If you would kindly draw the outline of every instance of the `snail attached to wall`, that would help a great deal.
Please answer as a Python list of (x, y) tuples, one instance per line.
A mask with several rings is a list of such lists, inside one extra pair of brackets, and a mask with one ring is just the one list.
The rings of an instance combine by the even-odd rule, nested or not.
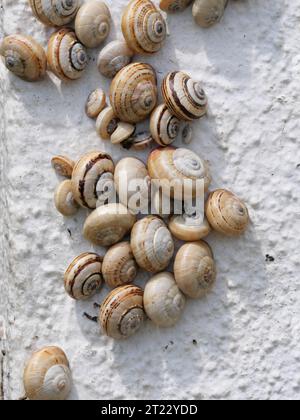
[(186, 9), (190, 4), (193, 0), (161, 0), (159, 4), (160, 9), (168, 13), (173, 13), (180, 12)]
[(134, 52), (128, 47), (127, 43), (123, 40), (114, 40), (109, 43), (100, 51), (97, 62), (97, 66), (100, 73), (106, 77), (113, 78), (119, 71), (130, 63), (134, 54)]
[(54, 170), (58, 176), (64, 177), (67, 178), (71, 178), (75, 164), (75, 162), (71, 159), (69, 157), (65, 156), (57, 155), (59, 156), (54, 156), (51, 160), (51, 165)]
[(123, 142), (122, 143), (122, 147), (127, 150), (133, 149), (134, 150), (138, 151), (142, 151), (148, 148), (152, 145), (154, 141), (152, 136), (150, 132), (146, 131), (142, 131), (135, 134), (131, 136)]
[(184, 213), (180, 215), (175, 215), (171, 217), (168, 226), (173, 236), (180, 240), (187, 241), (197, 241), (209, 235), (211, 228), (206, 218), (201, 215)]
[(102, 110), (101, 111), (97, 117), (96, 124), (96, 131), (99, 136), (103, 139), (107, 140), (111, 138), (112, 135), (116, 129), (118, 125), (119, 120), (114, 110), (111, 106), (107, 106)]
[(99, 88), (94, 90), (89, 94), (85, 106), (85, 111), (88, 117), (91, 118), (97, 118), (99, 115), (105, 108), (107, 106), (106, 101), (106, 95), (102, 89)]
[(167, 146), (174, 142), (179, 134), (180, 125), (180, 121), (176, 116), (172, 115), (165, 104), (161, 104), (156, 107), (152, 113), (150, 119), (150, 131), (152, 136), (156, 142), (161, 146)]
[(207, 28), (215, 24), (220, 21), (224, 13), (226, 7), (228, 3), (228, 0), (195, 0), (193, 6), (192, 10), (192, 14), (194, 18), (196, 23), (203, 28)]
[(54, 200), (55, 206), (58, 212), (60, 212), (64, 216), (69, 217), (75, 215), (79, 209), (79, 205), (74, 198), (72, 181), (68, 179), (60, 183), (57, 187), (54, 194)]
[(39, 21), (48, 26), (63, 26), (69, 24), (75, 17), (80, 5), (80, 0), (28, 0), (34, 15)]

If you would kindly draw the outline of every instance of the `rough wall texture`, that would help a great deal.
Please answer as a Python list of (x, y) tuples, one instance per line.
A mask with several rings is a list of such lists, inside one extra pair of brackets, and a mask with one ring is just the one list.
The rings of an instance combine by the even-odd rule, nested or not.
[[(88, 120), (83, 111), (85, 96), (97, 86), (108, 88), (109, 82), (97, 74), (95, 63), (96, 51), (90, 51), (90, 66), (81, 81), (60, 85), (52, 76), (37, 84), (27, 84), (10, 74), (0, 64), (1, 90), (0, 124), (1, 130), (0, 158), (1, 254), (0, 300), (2, 320), (0, 326), (4, 385), (5, 399), (22, 397), (22, 368), (29, 354), (43, 345), (56, 344), (64, 348), (70, 359), (74, 376), (72, 399), (118, 398), (265, 399), (299, 398), (300, 371), (299, 274), (300, 255), (299, 238), (299, 194), (300, 172), (299, 137), (300, 7), (298, 2), (285, 0), (230, 0), (224, 19), (211, 30), (202, 30), (193, 23), (190, 9), (168, 19), (170, 34), (164, 49), (154, 57), (143, 59), (155, 66), (160, 80), (167, 71), (181, 69), (203, 81), (210, 102), (209, 115), (195, 124), (193, 149), (210, 161), (214, 187), (228, 187), (244, 198), (250, 208), (251, 226), (244, 238), (232, 240), (213, 234), (208, 239), (214, 251), (218, 268), (218, 281), (213, 293), (201, 301), (189, 301), (181, 322), (173, 329), (159, 330), (148, 321), (144, 329), (131, 340), (119, 343), (100, 335), (97, 328), (82, 317), (84, 311), (94, 313), (93, 302), (75, 304), (64, 294), (61, 276), (69, 261), (80, 252), (93, 249), (80, 235), (85, 211), (66, 221), (57, 214), (52, 203), (53, 191), (58, 181), (49, 164), (52, 154), (66, 154), (76, 158), (88, 150), (100, 148), (111, 153), (116, 161), (126, 154), (96, 137), (93, 121)], [(25, 0), (0, 0), (1, 36), (16, 32), (30, 33), (45, 45), (51, 32), (34, 19)], [(119, 34), (120, 16), (126, 0), (108, 1), (115, 22), (110, 41)], [(95, 299), (100, 302), (107, 289)]]

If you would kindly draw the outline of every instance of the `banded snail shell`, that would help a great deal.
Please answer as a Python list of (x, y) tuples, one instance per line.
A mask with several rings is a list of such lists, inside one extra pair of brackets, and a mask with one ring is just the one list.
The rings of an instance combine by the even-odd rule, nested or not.
[(249, 221), (249, 214), (246, 206), (236, 195), (226, 190), (220, 189), (211, 193), (208, 198), (206, 204), (206, 215), (209, 222), (213, 229), (227, 236), (235, 236), (243, 234), (247, 228)]
[(122, 242), (113, 246), (109, 249), (104, 257), (102, 269), (103, 276), (106, 283), (110, 287), (114, 288), (125, 284), (132, 283), (137, 275), (138, 269), (137, 265), (133, 256), (132, 250), (129, 242)]
[(72, 182), (74, 198), (81, 206), (90, 209), (96, 209), (97, 204), (101, 204), (105, 201), (111, 198), (114, 193), (113, 175), (114, 173), (114, 164), (111, 156), (103, 152), (89, 152), (80, 158), (79, 160), (75, 165), (72, 176)]
[(121, 121), (132, 123), (136, 123), (145, 119), (155, 107), (157, 100), (157, 81), (155, 71), (150, 65), (141, 63), (132, 63), (120, 70), (114, 78), (110, 87), (110, 101), (116, 115)]
[(66, 400), (71, 390), (72, 382), (72, 377), (67, 357), (61, 349), (57, 347), (45, 347), (32, 355), (25, 367), (23, 379), (26, 396), (29, 400)]
[(178, 118), (172, 115), (165, 104), (161, 104), (155, 108), (151, 115), (150, 122), (150, 131), (152, 136), (157, 143), (162, 146), (167, 146), (175, 141), (179, 132), (180, 126), (180, 122)]
[(86, 102), (85, 109), (87, 116), (91, 118), (97, 118), (99, 114), (103, 111), (106, 106), (106, 96), (103, 90), (101, 89), (97, 89), (93, 91), (89, 94), (89, 95)]
[(71, 180), (65, 180), (59, 184), (55, 191), (54, 198), (55, 206), (58, 211), (63, 215), (67, 217), (74, 215), (78, 212), (79, 206), (77, 202), (75, 201), (73, 191), (72, 184)]
[(184, 120), (191, 121), (195, 119), (198, 119), (207, 113), (207, 98), (200, 82), (194, 81), (186, 74), (180, 71), (176, 71), (167, 74), (162, 83), (162, 94), (165, 102), (170, 112), (178, 118)]
[(195, 215), (189, 215), (185, 213), (182, 215), (174, 215), (170, 220), (169, 225), (169, 229), (176, 238), (180, 240), (192, 242), (193, 241), (197, 241), (209, 235), (211, 228), (206, 218), (203, 219), (203, 217)]
[(180, 318), (184, 309), (186, 300), (183, 294), (179, 289), (175, 281), (173, 274), (166, 272), (162, 272), (151, 278), (146, 284), (144, 292), (144, 307), (147, 315), (158, 327), (170, 327), (176, 324)]
[(79, 7), (79, 0), (29, 0), (30, 5), (35, 16), (39, 20), (46, 25), (51, 26), (62, 26), (66, 25), (72, 21), (75, 17)]
[(103, 331), (106, 335), (115, 339), (124, 339), (128, 338), (137, 332), (142, 325), (145, 319), (145, 315), (143, 305), (143, 290), (136, 286), (130, 285), (126, 285), (114, 289), (105, 299), (101, 306), (99, 317), (99, 323)]
[(72, 29), (64, 28), (52, 34), (48, 43), (48, 47), (47, 56), (49, 68), (57, 77), (63, 80), (75, 80), (81, 77), (87, 65), (88, 60), (86, 51), (83, 45), (77, 40), (75, 33)]
[(164, 223), (160, 218), (153, 216), (147, 216), (147, 217), (135, 223), (132, 230), (131, 237), (131, 245), (134, 256), (137, 263), (140, 267), (149, 272), (156, 273), (162, 271), (167, 268), (174, 254), (174, 243), (171, 234)]
[(190, 298), (201, 298), (211, 290), (215, 282), (216, 276), (216, 270), (212, 252), (208, 244), (202, 241), (185, 244), (180, 248), (175, 258), (174, 269), (174, 273), (176, 282), (181, 291)]
[(196, 23), (202, 27), (207, 28), (211, 26), (220, 21), (223, 15), (228, 2), (228, 0), (195, 0), (194, 5), (193, 3), (192, 13)]
[(101, 287), (102, 283), (102, 258), (98, 255), (94, 253), (83, 253), (74, 259), (66, 270), (64, 277), (64, 284), (65, 290), (72, 299), (79, 300), (84, 300), (88, 299), (97, 293)]
[(96, 121), (96, 131), (99, 136), (103, 139), (109, 139), (113, 133), (116, 129), (118, 124), (118, 119), (112, 107), (105, 107), (99, 114)]
[(165, 40), (167, 31), (165, 21), (161, 14), (154, 4), (149, 0), (131, 0), (125, 9), (122, 19), (122, 29), (123, 35), (128, 45), (134, 52), (142, 54), (151, 54), (160, 50)]
[(27, 81), (32, 82), (39, 80), (45, 76), (47, 65), (47, 61), (45, 52), (42, 46), (31, 37), (23, 35), (10, 35), (3, 39), (0, 46), (0, 54), (3, 58), (6, 68), (19, 77)]
[(130, 137), (121, 144), (123, 148), (128, 150), (132, 148), (133, 149), (137, 151), (145, 150), (147, 148), (152, 145), (153, 141), (153, 139), (150, 133), (148, 132), (140, 132)]
[(116, 40), (109, 43), (100, 51), (97, 62), (97, 66), (100, 73), (106, 77), (113, 78), (119, 71), (130, 63), (134, 53), (127, 45), (126, 41)]
[(189, 6), (192, 1), (193, 0), (161, 0), (159, 5), (161, 9), (168, 13), (172, 13), (179, 12), (184, 10)]
[(51, 161), (51, 164), (57, 175), (68, 178), (71, 178), (74, 166), (75, 166), (75, 162), (69, 158), (65, 156), (54, 156)]
[(109, 35), (111, 23), (111, 15), (109, 9), (105, 3), (101, 0), (91, 0), (81, 6), (76, 16), (75, 23), (75, 31), (78, 38), (82, 43), (84, 45), (89, 48), (94, 48), (100, 45), (107, 37)]

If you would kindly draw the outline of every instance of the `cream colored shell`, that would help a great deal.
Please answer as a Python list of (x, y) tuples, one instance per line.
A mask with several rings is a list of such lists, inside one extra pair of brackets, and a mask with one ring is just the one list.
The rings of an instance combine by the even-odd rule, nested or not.
[(131, 124), (123, 122), (119, 122), (117, 126), (117, 127), (112, 134), (110, 139), (112, 144), (119, 144), (126, 140), (131, 136), (134, 134), (136, 127), (134, 124)]
[(56, 209), (63, 215), (67, 217), (75, 215), (79, 209), (79, 204), (75, 201), (72, 186), (71, 180), (65, 180), (59, 184), (55, 191), (54, 197), (54, 201)]
[(195, 215), (189, 215), (184, 213), (183, 215), (174, 215), (170, 220), (169, 225), (169, 229), (176, 238), (180, 240), (192, 242), (193, 241), (197, 241), (209, 235), (211, 228), (206, 218), (203, 219), (203, 217)]
[(29, 36), (15, 34), (5, 37), (0, 44), (0, 54), (3, 58), (4, 63), (7, 69), (9, 70), (17, 76), (27, 81), (32, 82), (39, 80), (45, 76), (47, 65), (47, 61), (45, 52), (42, 46), (31, 37)]
[(57, 155), (59, 156), (54, 156), (51, 161), (51, 164), (57, 175), (68, 178), (71, 178), (75, 162), (69, 158), (65, 156), (63, 156)]
[(179, 133), (180, 126), (180, 122), (178, 118), (172, 115), (165, 104), (161, 104), (155, 108), (151, 115), (150, 120), (150, 131), (153, 138), (159, 145), (164, 146), (169, 145), (175, 141)]
[(204, 28), (207, 28), (211, 26), (220, 21), (223, 15), (228, 2), (228, 0), (195, 0), (193, 5), (192, 12), (194, 18), (197, 24)]
[(99, 114), (103, 111), (106, 106), (106, 96), (103, 90), (101, 89), (97, 89), (93, 91), (89, 94), (89, 95), (86, 102), (85, 109), (87, 116), (91, 118), (97, 118)]
[(173, 274), (166, 272), (162, 272), (151, 278), (146, 284), (144, 292), (144, 307), (147, 315), (158, 327), (170, 327), (176, 324), (180, 318), (184, 309), (186, 300), (183, 294), (179, 289), (175, 281)]
[(105, 299), (101, 306), (99, 317), (99, 323), (103, 332), (110, 337), (117, 339), (124, 339), (128, 338), (137, 332), (142, 325), (145, 319), (145, 315), (143, 305), (143, 290), (136, 286), (130, 285), (126, 285), (114, 289)]
[(25, 367), (23, 379), (26, 396), (29, 400), (66, 400), (71, 390), (72, 382), (71, 373), (68, 360), (64, 352), (59, 347), (45, 347), (32, 355)]
[(75, 17), (79, 7), (80, 1), (78, 0), (29, 0), (30, 5), (35, 16), (39, 20), (46, 25), (51, 26), (62, 26), (66, 25), (72, 21)]
[(211, 290), (215, 282), (216, 276), (216, 270), (212, 252), (208, 244), (203, 241), (198, 241), (200, 242), (187, 243), (180, 248), (175, 258), (174, 269), (174, 275), (177, 284), (184, 294), (191, 298), (201, 298)]
[(154, 187), (151, 191), (151, 213), (154, 215), (158, 215), (163, 218), (168, 217), (174, 212), (174, 200), (167, 196), (162, 193), (162, 189), (157, 189)]
[(118, 124), (118, 119), (112, 107), (105, 107), (99, 114), (96, 121), (96, 131), (97, 133), (101, 138), (106, 140), (110, 138), (113, 133), (116, 129)]
[(128, 47), (126, 42), (122, 40), (114, 40), (106, 45), (100, 52), (98, 57), (97, 64), (98, 69), (101, 74), (109, 78), (113, 78), (119, 71), (130, 63), (132, 58), (134, 54), (132, 50)]
[(128, 149), (133, 149), (137, 151), (145, 150), (151, 146), (153, 142), (153, 138), (149, 132), (140, 132), (130, 137), (122, 143), (122, 147), (125, 149), (130, 150)]
[(182, 11), (186, 9), (192, 1), (193, 0), (161, 0), (159, 5), (161, 9), (168, 13), (173, 13)]

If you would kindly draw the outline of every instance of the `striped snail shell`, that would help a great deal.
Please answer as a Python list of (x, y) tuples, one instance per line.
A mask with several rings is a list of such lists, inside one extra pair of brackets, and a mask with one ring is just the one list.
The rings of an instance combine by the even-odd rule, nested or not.
[(178, 118), (172, 115), (165, 104), (161, 104), (155, 108), (151, 115), (150, 122), (150, 131), (152, 136), (157, 143), (162, 146), (167, 146), (175, 141), (179, 132), (180, 126), (180, 122)]
[(108, 107), (104, 108), (99, 114), (96, 121), (96, 131), (97, 133), (101, 138), (106, 140), (110, 138), (113, 133), (116, 129), (119, 121), (112, 107), (108, 106)]
[(147, 216), (147, 217), (135, 223), (132, 230), (131, 237), (131, 245), (134, 256), (139, 266), (149, 272), (156, 273), (165, 270), (169, 264), (174, 253), (174, 243), (171, 234), (164, 223), (160, 218), (153, 216)]
[(184, 10), (189, 6), (192, 1), (193, 0), (161, 0), (159, 5), (160, 9), (161, 9), (168, 13), (172, 13), (179, 12)]
[(3, 39), (0, 45), (0, 54), (3, 58), (6, 68), (19, 77), (27, 81), (32, 82), (38, 80), (45, 76), (47, 65), (47, 61), (45, 52), (41, 45), (32, 38), (33, 37), (22, 35), (10, 35)]
[(75, 162), (69, 158), (65, 156), (63, 156), (57, 155), (59, 156), (54, 156), (51, 161), (51, 164), (57, 175), (68, 178), (71, 178)]
[(132, 123), (136, 123), (146, 119), (155, 107), (157, 100), (157, 78), (154, 70), (150, 65), (141, 63), (132, 63), (120, 70), (114, 78), (110, 87), (110, 101), (116, 115), (121, 121)]
[(133, 282), (137, 274), (138, 268), (132, 253), (131, 247), (129, 242), (121, 242), (111, 247), (107, 252), (104, 257), (103, 261), (102, 272), (105, 281), (107, 285), (113, 288), (126, 284)]
[(109, 155), (104, 152), (89, 152), (80, 158), (78, 162), (75, 165), (72, 176), (72, 182), (74, 198), (81, 206), (91, 209), (95, 209), (99, 203), (102, 204), (102, 202), (110, 198), (114, 193), (113, 177), (114, 171), (114, 164), (110, 155)]
[(233, 193), (223, 189), (219, 189), (211, 193), (207, 199), (205, 212), (208, 220), (213, 229), (227, 236), (236, 236), (245, 232), (249, 222), (249, 214), (246, 205), (235, 195)]
[(30, 5), (35, 16), (39, 20), (46, 25), (51, 26), (63, 26), (71, 22), (75, 17), (79, 7), (79, 0), (29, 0)]
[(89, 95), (86, 102), (85, 109), (87, 116), (91, 118), (97, 118), (100, 113), (106, 106), (106, 96), (103, 90), (101, 89), (97, 89), (93, 91), (89, 94)]
[(72, 29), (63, 28), (53, 34), (50, 38), (48, 45), (47, 57), (50, 70), (59, 78), (63, 80), (75, 80), (81, 77), (87, 65), (87, 54), (85, 48), (77, 39), (75, 33)]
[(175, 258), (174, 269), (174, 273), (176, 282), (181, 291), (190, 298), (201, 298), (211, 290), (215, 282), (216, 276), (216, 270), (212, 252), (208, 244), (202, 240), (198, 242), (186, 243), (179, 250)]
[(207, 28), (211, 26), (220, 21), (224, 13), (226, 7), (228, 3), (228, 0), (195, 0), (194, 5), (193, 3), (192, 13), (196, 23), (202, 27)]
[(200, 82), (194, 81), (186, 74), (180, 71), (175, 71), (167, 74), (162, 83), (162, 94), (165, 102), (170, 112), (180, 119), (190, 121), (201, 118), (207, 111), (207, 98)]
[(98, 255), (94, 253), (83, 253), (73, 260), (66, 271), (64, 277), (64, 284), (65, 290), (69, 296), (76, 300), (85, 300), (95, 295), (102, 285), (102, 258)]
[(117, 339), (124, 339), (128, 338), (137, 332), (142, 325), (145, 319), (145, 315), (143, 305), (143, 290), (136, 286), (130, 285), (126, 285), (117, 288), (110, 292), (104, 301), (101, 306), (99, 317), (99, 323), (103, 332), (108, 336)]
[(140, 132), (130, 137), (122, 143), (122, 147), (125, 149), (130, 150), (128, 149), (133, 149), (137, 151), (145, 150), (147, 148), (152, 145), (153, 141), (153, 139), (150, 132), (147, 132), (143, 131), (145, 132)]
[(91, 0), (81, 6), (76, 16), (75, 23), (75, 31), (78, 38), (82, 43), (84, 45), (89, 48), (94, 48), (100, 45), (107, 37), (109, 35), (111, 23), (111, 15), (109, 9), (105, 3), (101, 0)]
[(203, 217), (195, 215), (189, 215), (185, 213), (182, 215), (174, 215), (170, 220), (169, 225), (169, 229), (176, 238), (180, 240), (192, 242), (193, 241), (197, 241), (209, 235), (211, 228), (206, 218), (203, 219)]
[(119, 40), (114, 40), (106, 45), (100, 52), (98, 57), (97, 64), (98, 69), (101, 74), (109, 78), (113, 78), (119, 71), (130, 63), (134, 53), (130, 49), (125, 41)]
[(125, 9), (122, 19), (122, 29), (123, 35), (128, 45), (134, 52), (142, 54), (151, 54), (160, 50), (165, 40), (167, 31), (165, 21), (161, 14), (154, 4), (149, 0), (131, 0)]
[(68, 179), (64, 181), (59, 184), (55, 191), (54, 197), (54, 201), (56, 209), (63, 215), (67, 217), (74, 215), (78, 212), (79, 206), (77, 202), (75, 201), (73, 191), (72, 181)]
[(45, 347), (32, 355), (25, 367), (23, 379), (26, 396), (29, 400), (65, 400), (68, 396), (70, 392), (72, 384), (72, 378), (68, 360), (64, 352), (59, 347)]

